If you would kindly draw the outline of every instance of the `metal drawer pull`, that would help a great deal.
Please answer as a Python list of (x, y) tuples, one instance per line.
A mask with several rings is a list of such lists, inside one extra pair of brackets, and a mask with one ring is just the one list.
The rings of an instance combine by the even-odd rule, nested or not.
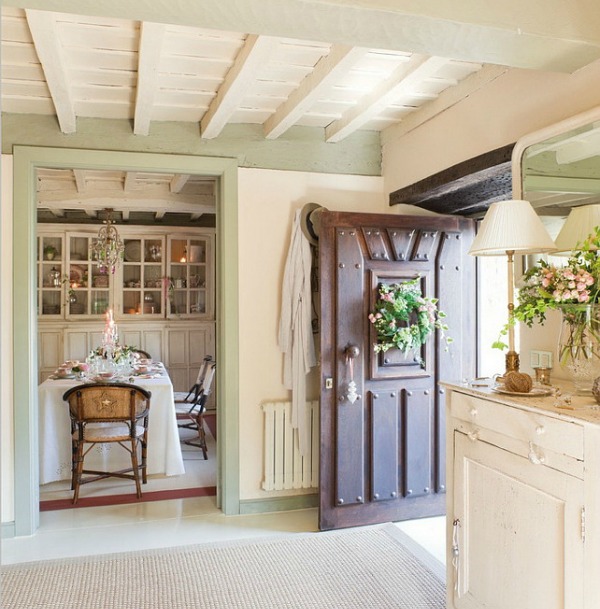
[(528, 457), (531, 463), (537, 465), (545, 463), (545, 458), (543, 454), (536, 452), (533, 442), (529, 442), (529, 452)]
[(470, 411), (471, 418), (472, 417), (476, 417), (478, 413), (477, 409), (476, 408), (472, 408)]
[(537, 435), (543, 435), (545, 432), (546, 431), (544, 426), (542, 425), (540, 425), (536, 427), (536, 431), (535, 429)]

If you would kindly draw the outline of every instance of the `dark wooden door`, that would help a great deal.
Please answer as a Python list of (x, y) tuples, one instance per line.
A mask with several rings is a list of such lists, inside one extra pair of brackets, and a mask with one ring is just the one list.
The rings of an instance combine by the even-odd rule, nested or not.
[[(456, 380), (474, 376), (476, 343), (475, 324), (475, 288), (474, 259), (466, 253), (474, 236), (474, 221), (465, 218), (322, 212), (319, 238), (319, 256), (321, 308), (321, 393), (320, 494), (320, 529), (329, 529), (445, 514), (445, 472), (444, 391), (438, 384), (439, 379)], [(440, 298), (437, 306), (447, 314), (450, 335), (454, 341), (447, 350), (441, 337), (432, 338), (421, 350), (422, 364), (396, 350), (376, 354), (373, 349), (376, 337), (367, 315), (374, 309), (378, 284), (399, 282), (420, 276), (423, 295)], [(353, 403), (348, 398), (348, 384), (350, 380), (349, 350), (354, 350), (353, 373), (359, 397)]]

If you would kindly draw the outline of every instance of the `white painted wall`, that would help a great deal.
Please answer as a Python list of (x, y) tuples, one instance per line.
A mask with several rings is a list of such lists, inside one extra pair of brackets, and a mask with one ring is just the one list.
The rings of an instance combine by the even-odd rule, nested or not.
[(0, 462), (0, 478), (2, 486), (0, 510), (2, 522), (12, 522), (14, 518), (13, 502), (14, 488), (14, 455), (12, 389), (12, 201), (12, 156), (3, 155), (0, 160), (1, 185), (0, 200), (0, 372), (0, 443), (1, 447)]
[[(263, 415), (259, 405), (264, 401), (290, 399), (290, 394), (282, 385), (282, 357), (277, 344), (280, 303), (280, 291), (294, 212), (308, 202), (315, 202), (333, 211), (362, 211), (390, 213), (383, 195), (383, 178), (250, 169), (239, 169), (240, 279), (240, 455), (240, 496), (242, 500), (285, 495), (291, 492), (269, 493), (260, 490), (263, 472), (262, 452), (263, 446)], [(309, 376), (309, 399), (318, 398), (318, 381), (315, 369)]]

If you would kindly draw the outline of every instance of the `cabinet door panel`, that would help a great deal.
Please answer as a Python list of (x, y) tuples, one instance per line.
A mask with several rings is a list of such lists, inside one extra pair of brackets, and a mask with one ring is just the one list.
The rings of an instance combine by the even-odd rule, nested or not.
[(190, 354), (190, 364), (198, 367), (202, 362), (206, 355), (214, 355), (214, 344), (212, 327), (207, 327), (196, 330), (191, 330), (189, 338), (190, 342), (189, 346)]
[(583, 482), (573, 477), (538, 464), (482, 441), (474, 441), (455, 431), (454, 496), (454, 516), (459, 522), (457, 531), (459, 551), (457, 571), (450, 571), (451, 579), (458, 576), (458, 586), (454, 593), (454, 606), (458, 609), (512, 609), (519, 607), (530, 609), (580, 609), (583, 605), (583, 542), (581, 538), (581, 511), (583, 504)]
[(155, 330), (151, 331), (145, 331), (143, 334), (143, 340), (142, 344), (144, 349), (149, 353), (154, 360), (163, 361), (162, 336), (162, 332), (159, 330)]
[(171, 330), (168, 331), (169, 351), (169, 363), (171, 366), (176, 365), (187, 365), (187, 331), (179, 331)]
[(85, 331), (71, 331), (65, 333), (65, 339), (66, 343), (65, 348), (65, 359), (79, 360), (84, 361), (90, 352), (90, 343), (88, 339), (88, 333)]
[(142, 334), (140, 330), (133, 331), (129, 330), (122, 333), (120, 340), (120, 342), (126, 345), (133, 346), (140, 348), (142, 348)]
[(39, 368), (55, 368), (63, 362), (62, 354), (62, 332), (44, 331), (40, 331), (40, 338), (39, 361)]

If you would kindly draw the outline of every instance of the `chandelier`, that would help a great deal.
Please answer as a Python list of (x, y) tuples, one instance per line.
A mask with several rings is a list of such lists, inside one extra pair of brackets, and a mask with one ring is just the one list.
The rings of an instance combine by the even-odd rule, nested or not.
[(100, 229), (96, 238), (91, 239), (89, 249), (90, 259), (98, 265), (99, 269), (103, 274), (109, 271), (114, 274), (116, 268), (123, 257), (124, 246), (116, 228), (113, 223), (111, 218), (113, 209), (105, 209), (107, 216), (103, 221), (103, 225)]

